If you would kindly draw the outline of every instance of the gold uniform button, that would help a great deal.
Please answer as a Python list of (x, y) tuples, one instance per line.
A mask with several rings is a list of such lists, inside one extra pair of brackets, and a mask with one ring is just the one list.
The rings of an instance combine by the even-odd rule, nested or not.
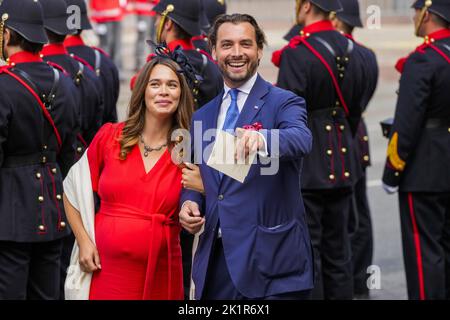
[(448, 131), (450, 134), (450, 128), (449, 126)]
[(82, 151), (82, 147), (78, 147), (77, 150), (78, 153), (81, 153)]
[(344, 175), (344, 176), (348, 178), (350, 175), (350, 173), (349, 172), (345, 172)]
[(370, 156), (366, 155), (363, 157), (364, 161), (368, 162), (369, 161), (369, 157)]
[(56, 174), (57, 170), (56, 168), (52, 168), (51, 171), (53, 174)]
[(42, 203), (44, 201), (44, 197), (43, 196), (39, 196), (38, 199), (38, 201)]
[(331, 156), (333, 153), (331, 149), (328, 149), (327, 151), (327, 155)]
[(45, 226), (43, 225), (39, 225), (39, 227), (38, 227), (40, 231), (45, 231)]
[(36, 173), (36, 178), (39, 179), (41, 178), (41, 173), (37, 172), (39, 173)]
[(336, 177), (332, 174), (330, 174), (329, 177), (330, 180), (334, 180), (335, 178)]
[(66, 226), (66, 223), (63, 221), (60, 222), (60, 227), (63, 228), (67, 227)]
[(48, 146), (46, 145), (44, 145), (43, 148), (43, 150), (47, 150)]
[(344, 125), (340, 125), (340, 129), (342, 132), (345, 128), (345, 126)]
[(344, 146), (342, 149), (341, 147), (341, 152), (345, 154), (347, 151), (347, 150)]
[(363, 139), (366, 143), (369, 139), (369, 138), (367, 135), (363, 137)]
[(332, 129), (331, 125), (326, 125), (325, 129), (327, 130), (325, 131), (331, 131)]
[(61, 200), (62, 198), (60, 194), (57, 194), (56, 196), (57, 200)]
[(47, 161), (47, 160), (46, 156), (43, 156), (41, 161), (43, 162), (41, 163), (46, 163)]
[(397, 177), (399, 176), (399, 172), (397, 170), (394, 175)]

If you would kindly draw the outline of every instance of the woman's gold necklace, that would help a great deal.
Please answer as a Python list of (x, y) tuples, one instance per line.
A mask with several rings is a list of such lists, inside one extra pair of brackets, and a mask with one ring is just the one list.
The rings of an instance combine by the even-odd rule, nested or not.
[(155, 151), (160, 151), (162, 148), (167, 146), (167, 143), (161, 145), (157, 147), (152, 148), (152, 147), (146, 145), (143, 138), (142, 133), (140, 136), (140, 140), (144, 147), (144, 156), (146, 157), (148, 156), (150, 152)]

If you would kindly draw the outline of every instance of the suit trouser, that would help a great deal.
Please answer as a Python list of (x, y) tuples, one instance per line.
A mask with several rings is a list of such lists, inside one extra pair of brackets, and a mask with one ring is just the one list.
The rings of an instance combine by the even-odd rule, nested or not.
[(314, 254), (315, 280), (315, 286), (312, 293), (312, 299), (353, 299), (353, 283), (351, 253), (351, 248), (348, 230), (348, 219), (352, 202), (352, 192), (350, 188), (340, 188), (342, 189), (320, 190), (304, 190), (302, 191)]
[(187, 231), (183, 229), (180, 234), (180, 242), (182, 254), (183, 275), (184, 295), (185, 300), (189, 299), (190, 286), (191, 282), (192, 257), (192, 246), (193, 248), (194, 235), (188, 233)]
[(30, 243), (22, 243), (7, 241), (0, 241), (0, 300), (6, 299), (17, 300), (55, 300), (59, 298), (60, 290), (60, 259), (62, 244), (61, 239), (48, 242)]
[(450, 193), (431, 193), (415, 192), (411, 193), (399, 192), (399, 198), (403, 251), (409, 299), (450, 299)]
[(284, 293), (255, 299), (251, 299), (241, 294), (234, 285), (230, 276), (225, 258), (223, 246), (221, 238), (215, 240), (212, 250), (203, 292), (201, 300), (304, 300), (309, 298), (311, 290)]
[(369, 276), (366, 269), (372, 264), (373, 250), (373, 236), (371, 216), (367, 195), (366, 182), (366, 172), (364, 171), (362, 176), (355, 185), (354, 194), (355, 206), (351, 206), (351, 213), (350, 218), (354, 218), (354, 230), (350, 232), (353, 272), (353, 278), (354, 294), (368, 294), (367, 280)]

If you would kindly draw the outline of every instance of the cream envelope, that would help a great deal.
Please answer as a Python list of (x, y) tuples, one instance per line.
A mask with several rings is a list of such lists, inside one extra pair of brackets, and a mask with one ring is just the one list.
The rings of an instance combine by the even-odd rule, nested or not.
[(237, 142), (237, 138), (233, 135), (222, 130), (218, 130), (213, 149), (207, 163), (208, 166), (242, 183), (243, 183), (248, 174), (252, 164), (257, 153), (255, 152), (249, 155), (249, 159), (244, 163), (237, 163), (234, 155)]

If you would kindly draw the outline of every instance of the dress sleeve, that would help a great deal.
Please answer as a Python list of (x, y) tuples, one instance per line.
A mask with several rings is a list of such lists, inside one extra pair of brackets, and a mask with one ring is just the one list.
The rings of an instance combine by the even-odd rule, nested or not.
[(92, 188), (94, 192), (98, 192), (98, 183), (102, 170), (104, 166), (105, 157), (107, 146), (112, 143), (114, 127), (112, 123), (107, 123), (102, 126), (93, 139), (87, 150), (87, 153), (92, 184)]

